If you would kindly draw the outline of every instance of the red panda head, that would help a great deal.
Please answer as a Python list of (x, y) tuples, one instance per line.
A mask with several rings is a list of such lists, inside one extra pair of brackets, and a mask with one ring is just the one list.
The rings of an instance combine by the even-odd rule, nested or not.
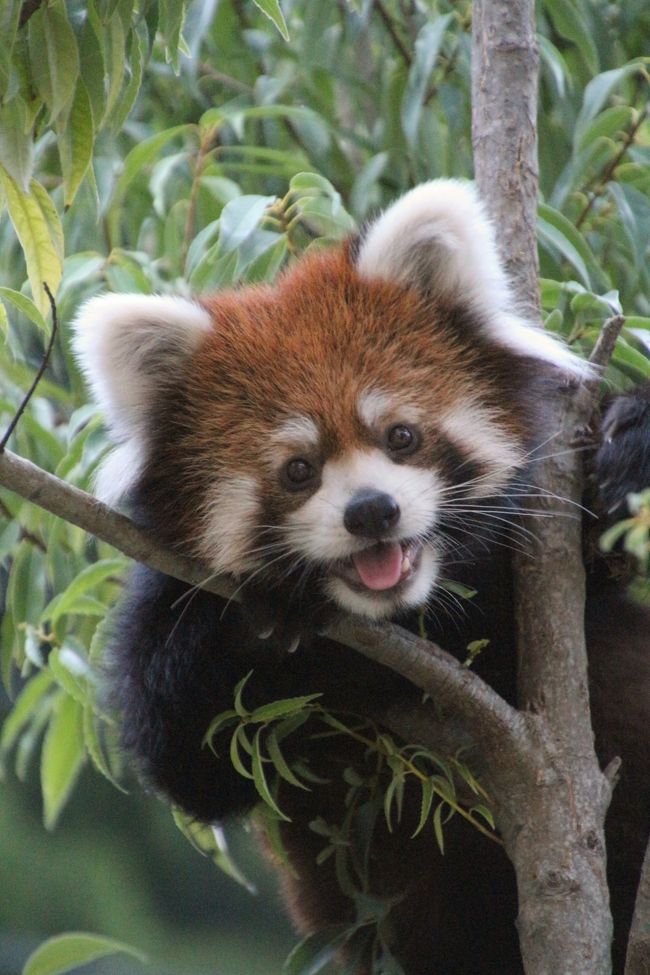
[(310, 576), (325, 596), (351, 611), (378, 618), (424, 603), (434, 589), (445, 553), (439, 532), (447, 514), (501, 495), (523, 464), (536, 435), (529, 383), (544, 361), (575, 374), (585, 366), (555, 340), (517, 315), (497, 254), (493, 233), (471, 184), (437, 180), (414, 189), (385, 212), (358, 241), (306, 256), (281, 276), (275, 286), (254, 286), (190, 300), (173, 296), (107, 295), (89, 300), (76, 322), (76, 351), (119, 445), (100, 475), (100, 493), (110, 502), (129, 492), (138, 517), (168, 541), (209, 562), (216, 572), (258, 576), (267, 584)]

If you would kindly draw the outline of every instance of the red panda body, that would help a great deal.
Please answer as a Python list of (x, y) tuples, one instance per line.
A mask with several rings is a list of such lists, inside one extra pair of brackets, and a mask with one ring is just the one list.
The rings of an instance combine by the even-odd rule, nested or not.
[[(420, 693), (398, 676), (313, 633), (333, 609), (416, 624), (415, 615), (429, 604), (427, 629), (431, 637), (462, 659), (471, 640), (490, 638), (492, 648), (476, 663), (480, 674), (510, 700), (514, 700), (515, 666), (510, 565), (503, 538), (526, 488), (530, 459), (554, 434), (545, 426), (544, 405), (550, 390), (585, 371), (569, 351), (517, 315), (496, 251), (492, 230), (471, 187), (449, 181), (420, 186), (390, 208), (360, 240), (305, 257), (275, 283), (192, 300), (128, 295), (91, 299), (77, 323), (77, 351), (119, 446), (99, 480), (109, 500), (127, 497), (134, 516), (171, 544), (240, 580), (246, 597), (243, 608), (201, 592), (185, 600), (185, 585), (141, 567), (135, 570), (116, 625), (109, 664), (109, 698), (122, 719), (124, 745), (150, 786), (200, 820), (211, 821), (249, 810), (258, 797), (252, 784), (201, 744), (211, 719), (232, 706), (233, 688), (249, 670), (246, 703), (252, 706), (299, 694), (320, 693), (325, 706), (381, 723), (392, 708), (416, 703)], [(410, 841), (420, 805), (392, 835), (378, 818), (367, 866), (365, 897), (389, 905), (372, 948), (364, 926), (347, 951), (360, 953), (356, 971), (365, 974), (380, 943), (410, 975), (516, 975), (521, 972), (515, 929), (516, 895), (512, 870), (498, 847), (456, 818), (445, 830), (446, 855), (441, 857), (432, 828)], [(649, 687), (648, 617), (606, 583), (591, 591), (600, 622), (591, 627), (594, 715), (601, 761), (623, 754), (623, 784), (613, 823), (610, 863), (619, 965), (650, 817), (647, 702), (620, 718), (632, 688)], [(293, 916), (304, 932), (352, 922), (360, 902), (340, 889), (332, 861), (316, 864), (325, 840), (308, 825), (318, 817), (339, 825), (346, 811), (344, 768), (366, 763), (365, 749), (339, 737), (315, 739), (306, 734), (291, 748), (321, 781), (308, 792), (282, 784), (279, 801), (292, 820), (281, 829), (296, 876), (285, 872), (284, 885)], [(444, 618), (444, 578), (460, 581), (479, 591), (458, 618)], [(624, 449), (634, 452), (650, 426), (643, 394), (635, 403), (634, 436)], [(614, 605), (626, 646), (600, 639)], [(639, 488), (650, 475), (647, 463), (638, 468)], [(613, 458), (601, 476), (611, 485)], [(215, 751), (228, 755), (226, 735)]]

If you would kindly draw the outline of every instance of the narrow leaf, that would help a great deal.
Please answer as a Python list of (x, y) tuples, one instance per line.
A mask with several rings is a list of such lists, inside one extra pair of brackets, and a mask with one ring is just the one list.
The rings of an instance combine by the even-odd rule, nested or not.
[(279, 0), (254, 0), (255, 5), (272, 21), (285, 41), (289, 41), (289, 35), (285, 19), (279, 4)]
[(41, 761), (41, 780), (44, 808), (44, 825), (48, 830), (54, 828), (83, 766), (85, 755), (82, 721), (83, 715), (81, 705), (69, 695), (62, 693), (53, 714), (44, 739)]
[(425, 24), (421, 30), (415, 43), (415, 56), (411, 65), (403, 101), (401, 115), (402, 127), (408, 143), (412, 147), (416, 144), (420, 128), (420, 120), (429, 81), (447, 28), (453, 16), (451, 12)]
[(85, 932), (71, 932), (50, 938), (38, 947), (29, 957), (22, 970), (22, 975), (61, 975), (101, 957), (117, 954), (126, 954), (145, 964), (147, 960), (146, 956), (133, 947), (109, 938)]
[(418, 835), (425, 825), (429, 817), (434, 796), (434, 788), (431, 780), (428, 778), (421, 781), (422, 792), (420, 817), (418, 824), (412, 835), (412, 838)]
[(263, 722), (286, 717), (302, 710), (316, 699), (322, 696), (321, 692), (307, 695), (294, 697), (275, 701), (257, 708), (251, 714), (249, 719), (253, 722)]
[(0, 753), (6, 753), (12, 748), (20, 732), (31, 719), (33, 713), (40, 700), (49, 692), (53, 684), (53, 677), (48, 671), (43, 670), (30, 679), (25, 685), (17, 698), (13, 707), (4, 721), (0, 737)]
[(271, 793), (267, 782), (263, 766), (264, 760), (261, 752), (262, 744), (261, 735), (264, 729), (260, 728), (256, 733), (253, 746), (252, 763), (253, 780), (259, 795), (275, 814), (285, 821), (290, 821), (290, 817), (287, 816), (280, 810)]
[(71, 205), (91, 162), (94, 140), (94, 127), (92, 111), (89, 96), (84, 82), (79, 78), (69, 118), (57, 125), (57, 141), (64, 181), (64, 205), (66, 209)]
[(28, 27), (29, 49), (33, 81), (38, 92), (49, 109), (50, 119), (52, 122), (72, 101), (79, 72), (79, 58), (75, 34), (67, 18), (66, 9), (64, 3), (54, 3), (40, 6), (30, 18)]
[(269, 757), (279, 775), (293, 786), (300, 788), (306, 791), (310, 791), (308, 787), (299, 780), (288, 765), (281, 751), (276, 734), (274, 729), (267, 736), (266, 741)]

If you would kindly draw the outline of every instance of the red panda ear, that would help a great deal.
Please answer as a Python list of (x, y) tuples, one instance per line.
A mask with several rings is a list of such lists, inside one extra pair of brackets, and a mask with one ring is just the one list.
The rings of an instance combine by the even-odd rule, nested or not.
[(362, 276), (382, 278), (399, 282), (433, 294), (439, 298), (457, 301), (460, 296), (467, 303), (500, 307), (511, 304), (508, 283), (499, 259), (493, 230), (472, 183), (458, 180), (435, 180), (416, 187), (394, 203), (371, 225), (359, 247), (357, 265)]
[(126, 490), (137, 474), (138, 460), (143, 451), (144, 421), (156, 390), (164, 380), (165, 374), (172, 375), (182, 361), (192, 353), (211, 325), (211, 316), (200, 304), (180, 297), (130, 294), (107, 294), (90, 299), (81, 309), (74, 323), (74, 352), (100, 406), (104, 412), (115, 441), (122, 445), (100, 477), (100, 492), (105, 500), (114, 500)]
[(518, 314), (507, 277), (499, 258), (494, 231), (472, 182), (457, 180), (435, 180), (416, 187), (394, 203), (371, 225), (359, 246), (356, 259), (357, 270), (364, 277), (395, 281), (415, 288), (451, 306), (460, 304), (477, 312), (477, 324), (487, 337), (519, 354), (544, 360), (575, 374), (583, 375), (589, 371), (586, 363), (551, 336)]

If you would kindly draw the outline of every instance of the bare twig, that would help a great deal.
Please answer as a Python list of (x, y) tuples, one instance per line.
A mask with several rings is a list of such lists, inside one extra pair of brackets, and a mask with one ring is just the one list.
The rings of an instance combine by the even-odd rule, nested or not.
[(410, 52), (402, 40), (397, 31), (392, 19), (384, 7), (381, 0), (375, 0), (375, 8), (379, 14), (384, 25), (396, 48), (407, 66), (410, 67), (412, 60)]
[(50, 338), (41, 363), (32, 383), (19, 406), (3, 437), (0, 441), (0, 454), (4, 451), (6, 445), (18, 423), (47, 367), (57, 333), (57, 315), (55, 302), (50, 289), (47, 283), (43, 281), (43, 286), (50, 302), (52, 314), (52, 326)]
[(618, 338), (625, 323), (625, 317), (621, 315), (615, 315), (605, 321), (597, 341), (593, 349), (589, 358), (590, 363), (602, 370), (607, 367), (612, 357), (616, 344)]

